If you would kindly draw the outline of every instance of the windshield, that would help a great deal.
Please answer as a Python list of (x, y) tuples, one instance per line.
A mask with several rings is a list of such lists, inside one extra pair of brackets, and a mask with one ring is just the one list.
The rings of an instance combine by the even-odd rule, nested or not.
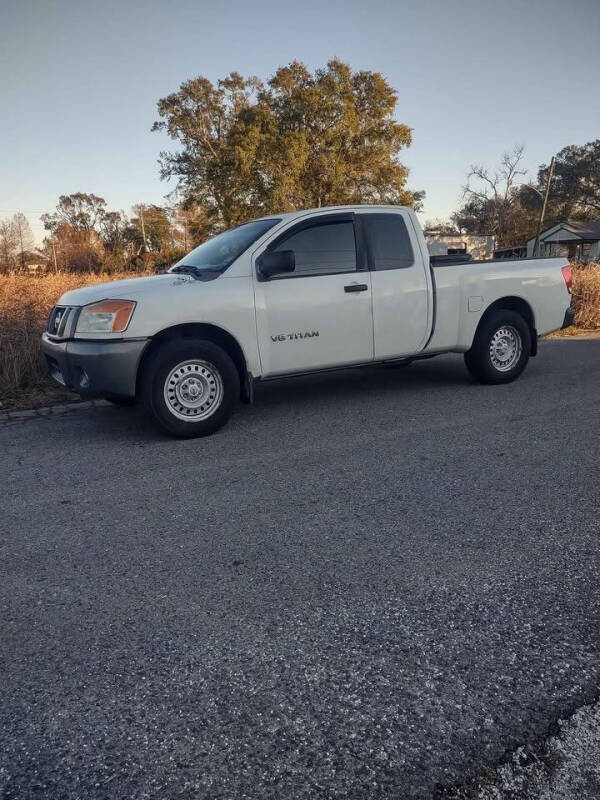
[(172, 271), (182, 271), (185, 267), (212, 272), (223, 272), (253, 243), (271, 228), (281, 220), (277, 218), (268, 218), (249, 222), (224, 232), (208, 240), (191, 251), (172, 267)]

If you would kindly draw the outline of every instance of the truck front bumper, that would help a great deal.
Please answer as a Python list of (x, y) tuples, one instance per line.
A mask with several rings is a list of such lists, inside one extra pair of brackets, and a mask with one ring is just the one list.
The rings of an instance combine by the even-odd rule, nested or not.
[(137, 375), (140, 359), (148, 340), (93, 341), (77, 340), (54, 340), (44, 333), (41, 342), (41, 348), (47, 363), (50, 376), (60, 384), (85, 397), (98, 397), (108, 395), (127, 397), (135, 397)]

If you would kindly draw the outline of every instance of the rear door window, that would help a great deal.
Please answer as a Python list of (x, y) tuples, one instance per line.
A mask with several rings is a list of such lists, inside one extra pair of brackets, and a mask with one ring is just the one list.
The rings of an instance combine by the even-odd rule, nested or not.
[(396, 213), (366, 213), (361, 215), (367, 240), (370, 267), (375, 271), (407, 268), (414, 264), (414, 256), (408, 231), (403, 217)]

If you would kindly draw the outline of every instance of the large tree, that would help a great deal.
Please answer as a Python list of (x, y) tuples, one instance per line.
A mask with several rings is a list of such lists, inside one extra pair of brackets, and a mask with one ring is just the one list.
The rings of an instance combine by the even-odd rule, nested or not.
[(21, 268), (25, 267), (27, 259), (35, 247), (35, 242), (29, 222), (23, 213), (17, 212), (13, 217), (0, 222), (0, 266), (5, 272), (19, 264)]
[(215, 85), (202, 76), (181, 84), (180, 90), (158, 101), (159, 120), (152, 129), (165, 131), (180, 146), (177, 151), (161, 153), (161, 177), (175, 179), (185, 205), (199, 207), (195, 218), (202, 219), (206, 232), (262, 214), (328, 204), (362, 202), (387, 202), (418, 206), (423, 194), (406, 190), (408, 169), (398, 161), (401, 150), (411, 144), (411, 129), (394, 118), (398, 95), (380, 74), (367, 71), (353, 72), (349, 66), (335, 59), (313, 73), (297, 60), (279, 70), (264, 84), (254, 77), (244, 78), (235, 72)]
[(151, 204), (139, 204), (133, 207), (135, 214), (130, 221), (126, 234), (127, 240), (134, 244), (138, 252), (152, 251), (157, 252), (167, 250), (172, 244), (172, 227), (169, 212), (164, 208)]
[[(516, 148), (503, 156), (500, 166), (493, 172), (482, 166), (471, 167), (463, 195), (463, 204), (452, 216), (452, 222), (467, 233), (494, 233), (502, 246), (521, 244), (536, 235), (540, 212), (549, 177), (549, 164), (539, 166), (536, 180), (532, 183), (520, 182), (524, 172), (520, 167), (523, 154), (522, 148)], [(556, 155), (553, 179), (551, 183), (544, 223), (544, 229), (566, 219), (597, 219), (600, 215), (600, 139), (580, 146), (572, 145), (564, 148)]]
[(529, 233), (533, 218), (521, 202), (520, 178), (526, 173), (521, 167), (524, 151), (524, 147), (517, 147), (503, 154), (499, 166), (493, 170), (481, 165), (471, 166), (463, 192), (463, 205), (452, 216), (452, 220), (459, 229), (470, 234), (493, 234), (500, 246), (506, 246), (518, 242)]
[(105, 199), (90, 193), (77, 192), (69, 195), (60, 196), (54, 213), (40, 216), (45, 228), (52, 235), (46, 242), (47, 250), (52, 250), (52, 258), (71, 271), (91, 271), (99, 269), (104, 255), (104, 247), (111, 249), (119, 222), (107, 212)]
[(75, 229), (87, 233), (94, 231), (98, 232), (100, 226), (106, 214), (106, 200), (93, 194), (79, 192), (59, 197), (59, 201), (53, 214), (43, 214), (41, 219), (46, 229), (54, 232), (62, 224), (66, 224)]
[[(552, 224), (565, 219), (600, 219), (600, 138), (580, 146), (574, 145), (563, 148), (555, 157), (554, 174), (550, 190), (547, 220)], [(549, 165), (540, 165), (538, 173), (538, 189), (545, 188), (549, 173)]]
[(126, 243), (126, 239), (128, 220), (121, 211), (110, 211), (104, 213), (99, 224), (98, 232), (106, 250), (111, 253), (119, 253), (124, 247)]
[(0, 270), (7, 272), (15, 267), (17, 260), (17, 255), (19, 251), (19, 237), (13, 219), (5, 219), (0, 222)]

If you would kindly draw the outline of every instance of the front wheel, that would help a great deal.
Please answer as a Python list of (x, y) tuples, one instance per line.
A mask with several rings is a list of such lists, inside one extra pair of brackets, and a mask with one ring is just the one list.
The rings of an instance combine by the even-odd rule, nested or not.
[(184, 438), (205, 436), (213, 433), (223, 426), (232, 414), (240, 394), (238, 372), (230, 356), (213, 342), (197, 339), (178, 339), (166, 343), (158, 349), (144, 370), (142, 395), (146, 407), (155, 421), (163, 430), (171, 435)]
[(476, 334), (472, 347), (464, 356), (466, 365), (470, 373), (480, 382), (491, 384), (507, 383), (516, 379), (525, 369), (531, 352), (531, 332), (525, 320), (516, 312), (501, 309), (494, 312), (482, 324)]

